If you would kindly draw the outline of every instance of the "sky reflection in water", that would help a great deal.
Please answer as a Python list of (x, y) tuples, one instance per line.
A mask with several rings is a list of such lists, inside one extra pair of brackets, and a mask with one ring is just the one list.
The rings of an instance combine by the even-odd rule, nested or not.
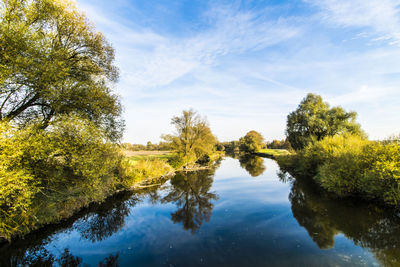
[(346, 201), (333, 200), (315, 190), (311, 185), (299, 180), (282, 182), (286, 177), (278, 174), (279, 169), (274, 160), (244, 157), (236, 159), (226, 158), (217, 169), (177, 175), (161, 186), (115, 197), (106, 203), (90, 210), (62, 225), (28, 237), (11, 245), (0, 248), (2, 264), (35, 263), (42, 265), (60, 265), (66, 262), (105, 266), (161, 266), (322, 266), (350, 265), (354, 266), (377, 265), (398, 266), (400, 262), (400, 221), (393, 211), (384, 211), (374, 206)]

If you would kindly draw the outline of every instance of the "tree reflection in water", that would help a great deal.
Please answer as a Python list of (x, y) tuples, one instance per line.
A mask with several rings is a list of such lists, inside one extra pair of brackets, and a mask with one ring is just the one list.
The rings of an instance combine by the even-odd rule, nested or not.
[(336, 234), (342, 233), (348, 238), (352, 240), (355, 244), (368, 249), (372, 252), (379, 263), (384, 266), (400, 266), (400, 219), (398, 213), (392, 210), (386, 210), (382, 207), (353, 200), (343, 200), (335, 199), (324, 193), (313, 184), (303, 179), (294, 179), (289, 197), (292, 207), (292, 211), (294, 216), (300, 225), (305, 228), (312, 239), (321, 249), (331, 249), (334, 245), (334, 238)]
[(240, 166), (246, 170), (252, 177), (256, 177), (262, 175), (266, 169), (263, 158), (262, 158), (258, 156), (247, 154), (243, 154), (245, 155), (240, 155), (239, 158)]
[[(42, 250), (37, 250), (32, 253), (27, 255), (21, 262), (15, 262), (10, 265), (13, 266), (32, 266), (45, 267), (49, 266), (74, 267), (89, 266), (82, 263), (82, 258), (75, 256), (71, 254), (68, 248), (64, 249), (63, 253), (58, 257), (56, 257), (48, 251), (42, 248)], [(116, 255), (111, 254), (97, 264), (101, 267), (105, 266), (110, 267), (115, 267), (119, 266), (119, 254), (114, 254)]]
[(75, 229), (80, 233), (82, 237), (93, 242), (101, 241), (111, 236), (125, 225), (125, 218), (130, 214), (130, 208), (136, 204), (136, 201), (133, 199), (129, 199), (122, 202), (114, 202), (110, 201), (106, 203), (97, 211), (93, 214), (88, 214), (83, 217), (80, 222), (76, 225)]
[[(161, 186), (155, 186), (132, 193), (128, 192), (118, 194), (111, 197), (101, 204), (95, 204), (84, 210), (67, 220), (57, 225), (50, 225), (25, 237), (26, 238), (16, 240), (10, 244), (6, 244), (0, 247), (0, 266), (51, 266), (55, 265), (62, 266), (81, 266), (81, 259), (72, 255), (66, 247), (63, 253), (58, 258), (46, 249), (46, 245), (50, 243), (57, 237), (57, 233), (75, 230), (80, 234), (82, 238), (95, 242), (104, 240), (118, 231), (125, 225), (125, 221), (130, 212), (132, 207), (147, 197), (154, 203), (160, 200), (159, 190)], [(100, 266), (118, 266), (118, 255), (110, 255), (98, 264)]]
[(176, 204), (179, 210), (171, 214), (171, 218), (174, 223), (182, 223), (185, 230), (191, 230), (192, 233), (199, 229), (204, 221), (208, 222), (210, 219), (213, 207), (212, 200), (217, 200), (218, 196), (213, 192), (209, 192), (212, 186), (215, 169), (211, 170), (203, 170), (194, 172), (178, 173), (170, 181), (171, 185), (166, 196), (160, 201), (163, 203), (172, 202)]
[(232, 153), (228, 153), (225, 155), (239, 160), (240, 166), (248, 172), (252, 177), (256, 177), (262, 175), (266, 169), (266, 167), (264, 164), (264, 160), (262, 157), (250, 154)]

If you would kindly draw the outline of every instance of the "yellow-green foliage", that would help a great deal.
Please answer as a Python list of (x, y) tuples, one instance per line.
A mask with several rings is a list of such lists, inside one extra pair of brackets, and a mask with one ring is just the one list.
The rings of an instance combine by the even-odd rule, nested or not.
[(176, 154), (176, 158), (171, 160), (175, 166), (187, 166), (199, 163), (207, 162), (208, 158), (216, 151), (217, 140), (215, 136), (213, 135), (206, 119), (203, 118), (195, 111), (191, 109), (189, 110), (184, 110), (181, 117), (177, 116), (173, 117), (171, 123), (176, 127), (176, 134), (170, 135), (163, 135), (162, 137)]
[(400, 208), (400, 143), (394, 139), (381, 142), (368, 140), (359, 136), (346, 134), (331, 137), (327, 137), (320, 141), (309, 144), (306, 148), (300, 151), (296, 155), (284, 156), (278, 157), (278, 162), (282, 169), (292, 172), (294, 175), (307, 176), (311, 177), (325, 189), (339, 196), (358, 196), (367, 199), (374, 199)]
[(371, 142), (358, 136), (350, 135), (340, 135), (342, 136), (327, 137), (321, 141), (307, 147), (304, 152), (305, 156), (310, 159), (319, 157), (318, 161), (319, 165), (317, 171), (318, 172), (315, 178), (324, 188), (337, 194), (343, 196), (362, 193), (363, 188), (360, 187), (363, 174), (368, 168), (364, 159), (364, 148), (372, 143)]
[(26, 122), (39, 118), (46, 123), (61, 114), (78, 114), (89, 117), (99, 127), (107, 132), (109, 137), (118, 138), (121, 133), (118, 117), (121, 112), (121, 108), (118, 98), (110, 91), (110, 85), (118, 79), (118, 72), (114, 64), (114, 51), (103, 35), (93, 27), (83, 13), (78, 11), (73, 1), (67, 0), (23, 0), (0, 0), (0, 45), (1, 49), (0, 58), (0, 117)]
[(251, 153), (256, 152), (257, 152), (262, 148), (264, 139), (262, 135), (254, 130), (253, 130), (248, 132), (245, 136), (240, 138), (239, 141), (239, 149), (242, 151)]
[(379, 194), (385, 202), (398, 206), (400, 205), (400, 142), (393, 140), (388, 140), (384, 142), (375, 142), (368, 146), (364, 150), (365, 164), (369, 167), (364, 176), (364, 187), (370, 189), (366, 192), (373, 196)]
[(132, 186), (136, 183), (143, 181), (145, 179), (154, 179), (173, 172), (174, 170), (167, 162), (165, 159), (162, 159), (155, 157), (151, 158), (144, 158), (137, 160), (138, 159), (127, 158), (123, 159), (121, 163), (120, 182), (123, 187), (128, 188)]
[(30, 149), (33, 144), (26, 143), (20, 136), (16, 136), (16, 130), (9, 122), (1, 121), (0, 124), (0, 237), (8, 237), (18, 229), (27, 229), (31, 225), (34, 218), (29, 211), (33, 197), (38, 190), (35, 179), (29, 170), (25, 169), (22, 162), (25, 149)]
[(28, 231), (30, 227), (57, 220), (71, 214), (76, 210), (94, 201), (101, 201), (113, 191), (115, 177), (120, 159), (116, 146), (107, 142), (102, 131), (89, 121), (72, 116), (62, 116), (53, 121), (46, 130), (37, 127), (37, 123), (32, 123), (21, 129), (6, 121), (0, 121), (0, 212), (0, 237), (9, 238), (13, 235), (22, 234)]

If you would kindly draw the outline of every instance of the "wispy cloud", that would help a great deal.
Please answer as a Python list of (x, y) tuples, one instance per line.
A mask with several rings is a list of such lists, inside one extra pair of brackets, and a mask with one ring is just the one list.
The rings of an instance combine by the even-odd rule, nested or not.
[[(387, 46), (400, 40), (399, 30), (400, 26), (398, 10), (399, 1), (381, 0), (356, 0), (352, 1), (326, 0), (303, 0), (305, 12), (291, 11), (290, 5), (284, 3), (276, 10), (267, 3), (255, 8), (246, 8), (238, 2), (227, 5), (212, 1), (196, 17), (195, 26), (178, 25), (181, 32), (166, 32), (160, 29), (162, 23), (168, 23), (175, 4), (158, 7), (161, 13), (153, 14), (154, 9), (144, 11), (134, 1), (78, 0), (78, 4), (110, 41), (116, 49), (117, 64), (121, 71), (121, 79), (116, 88), (122, 96), (127, 124), (125, 140), (132, 142), (158, 141), (160, 134), (172, 130), (169, 124), (171, 116), (178, 114), (182, 109), (193, 107), (208, 117), (213, 130), (221, 140), (237, 139), (251, 129), (259, 130), (268, 138), (283, 138), (287, 114), (294, 109), (308, 92), (318, 93), (334, 105), (342, 105), (347, 109), (358, 110), (363, 127), (373, 136), (383, 137), (400, 129), (397, 116), (400, 111), (400, 74), (400, 51), (397, 46)], [(168, 12), (167, 18), (157, 17)], [(364, 45), (368, 42), (375, 43), (371, 47)], [(173, 22), (168, 29), (178, 26)]]
[[(364, 36), (369, 36), (373, 41), (385, 41), (393, 45), (400, 45), (400, 19), (399, 15), (400, 9), (400, 0), (314, 0), (305, 0), (305, 1), (314, 5), (321, 9), (321, 15), (323, 20), (332, 24), (344, 27), (366, 27), (373, 31), (369, 33), (363, 33)], [(376, 35), (374, 37), (368, 35)]]

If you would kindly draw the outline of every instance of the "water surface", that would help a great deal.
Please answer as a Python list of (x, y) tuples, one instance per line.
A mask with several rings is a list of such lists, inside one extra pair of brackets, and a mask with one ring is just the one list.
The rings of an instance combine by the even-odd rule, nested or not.
[(129, 194), (121, 194), (110, 199), (104, 204), (91, 207), (62, 224), (45, 228), (11, 244), (0, 248), (0, 265), (30, 265), (45, 266), (69, 264), (73, 265), (106, 266), (381, 266), (400, 266), (400, 218), (392, 211), (385, 211), (378, 207), (352, 201), (339, 201), (319, 193), (314, 187), (300, 180), (293, 180), (279, 172), (279, 168), (273, 160), (256, 157), (243, 157), (238, 159), (226, 158), (215, 169), (179, 174), (161, 185)]

